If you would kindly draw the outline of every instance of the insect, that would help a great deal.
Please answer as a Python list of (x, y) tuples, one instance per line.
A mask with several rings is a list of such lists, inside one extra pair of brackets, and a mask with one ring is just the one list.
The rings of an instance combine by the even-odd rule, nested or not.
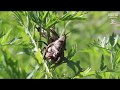
[[(63, 34), (63, 35), (59, 37), (59, 36), (55, 31), (54, 29), (50, 29), (50, 34), (51, 32), (49, 39), (49, 41), (46, 47), (44, 47), (43, 53), (44, 59), (48, 59), (49, 60), (53, 63), (58, 63), (62, 61), (64, 57), (64, 52), (66, 49), (66, 36), (68, 33), (67, 34)], [(46, 39), (48, 38), (43, 35), (41, 36), (45, 37)]]
[(64, 50), (67, 50), (65, 49), (66, 43), (66, 35), (65, 34), (63, 35), (53, 42), (48, 45), (45, 50), (45, 54), (44, 57), (51, 60), (53, 63), (57, 63), (61, 61), (64, 57)]

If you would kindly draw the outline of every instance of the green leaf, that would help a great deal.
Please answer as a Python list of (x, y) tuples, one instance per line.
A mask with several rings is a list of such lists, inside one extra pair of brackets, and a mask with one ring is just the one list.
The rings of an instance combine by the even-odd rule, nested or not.
[(5, 34), (3, 31), (0, 33), (0, 38), (2, 38)]
[(31, 79), (35, 74), (39, 68), (39, 65), (36, 65), (34, 70), (32, 70), (26, 78), (27, 79)]
[(85, 71), (81, 72), (73, 78), (76, 79), (83, 78), (88, 76), (95, 75), (95, 71), (91, 71), (91, 68), (88, 67)]
[(39, 25), (41, 24), (41, 20), (39, 14), (39, 12), (35, 11), (31, 11), (33, 12), (29, 12), (30, 17), (34, 23), (35, 22), (38, 26)]
[(63, 21), (69, 18), (71, 14), (68, 12), (69, 13), (66, 13), (59, 19)]
[(115, 62), (115, 64), (119, 63), (120, 61), (120, 57), (118, 57)]
[(40, 65), (41, 64), (43, 63), (43, 56), (42, 56), (40, 48), (39, 48), (37, 52), (35, 53), (35, 57)]
[(100, 68), (102, 72), (106, 67), (106, 65), (104, 65), (104, 57), (103, 53), (101, 59), (101, 63)]
[[(4, 68), (4, 72), (9, 76), (9, 78), (17, 79), (15, 78), (24, 78), (24, 77), (26, 74), (23, 70), (22, 71), (18, 61), (17, 60), (12, 58), (10, 54), (11, 53), (6, 52), (6, 50), (1, 50), (3, 54), (4, 59), (3, 59), (2, 63)], [(8, 77), (7, 76), (7, 78), (8, 78)]]
[(71, 20), (85, 20), (87, 18), (83, 16), (85, 15), (80, 12), (71, 11), (66, 13), (60, 18), (62, 21)]
[(95, 71), (91, 71), (91, 68), (88, 67), (85, 71), (81, 72), (80, 74), (84, 76), (87, 76), (95, 74)]
[(48, 29), (49, 28), (57, 23), (57, 20), (50, 20), (47, 22), (46, 29)]
[(101, 73), (102, 78), (106, 79), (110, 79), (110, 74), (112, 73), (108, 72), (103, 72), (105, 73)]
[(28, 30), (31, 30), (33, 28), (33, 24), (31, 20), (30, 14), (28, 14), (28, 20), (29, 18), (28, 25)]
[(114, 47), (116, 44), (118, 40), (118, 35), (117, 35), (114, 33), (112, 33), (112, 37), (111, 35), (109, 40), (112, 47)]
[[(18, 37), (14, 38), (11, 40), (5, 43), (4, 45), (15, 45), (16, 44), (17, 45), (21, 43), (20, 40), (23, 38), (21, 37)], [(19, 42), (19, 43), (18, 44), (18, 42)]]
[(61, 79), (68, 78), (73, 78), (71, 77), (75, 76), (75, 72), (72, 67), (71, 69), (72, 65), (72, 63), (70, 67), (67, 63), (64, 63), (60, 65), (55, 68), (55, 74), (59, 77), (56, 77)]
[(7, 40), (10, 36), (10, 34), (12, 30), (8, 30), (8, 32), (2, 37), (1, 44), (5, 45), (4, 44), (8, 41)]
[(47, 17), (49, 13), (48, 11), (44, 11), (44, 15), (42, 17), (42, 21), (45, 22)]
[(21, 26), (24, 26), (24, 24), (21, 14), (23, 12), (17, 12), (15, 11), (13, 12), (18, 21)]

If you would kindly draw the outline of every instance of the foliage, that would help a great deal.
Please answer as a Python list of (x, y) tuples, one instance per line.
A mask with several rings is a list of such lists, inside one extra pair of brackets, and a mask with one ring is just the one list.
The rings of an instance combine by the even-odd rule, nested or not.
[[(73, 11), (16, 11), (14, 12), (0, 12), (0, 78), (9, 78), (18, 79), (16, 78), (23, 79), (21, 78), (28, 79), (78, 79), (82, 78), (87, 79), (91, 78), (98, 79), (116, 79), (120, 78), (120, 66), (119, 68), (120, 60), (120, 39), (119, 34), (115, 33), (118, 32), (119, 26), (111, 25), (110, 23), (110, 19), (107, 14), (111, 12), (95, 12)], [(42, 42), (49, 43), (50, 31), (51, 28), (54, 28), (56, 32), (60, 35), (61, 35), (65, 32), (66, 33), (70, 32), (67, 37), (65, 56), (64, 62), (61, 63), (57, 65), (51, 63), (46, 60), (43, 59), (43, 55), (41, 52), (45, 46), (46, 45)], [(43, 31), (48, 37), (46, 38), (42, 37), (42, 36)], [(36, 27), (40, 27), (40, 31), (37, 31)], [(119, 21), (119, 16), (117, 20)]]

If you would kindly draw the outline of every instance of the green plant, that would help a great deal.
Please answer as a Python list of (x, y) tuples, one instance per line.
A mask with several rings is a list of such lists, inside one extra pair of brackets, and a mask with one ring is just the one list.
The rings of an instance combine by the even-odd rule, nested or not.
[[(93, 51), (93, 47), (97, 52), (100, 52), (101, 56), (101, 62), (99, 64), (100, 68), (99, 66), (99, 70), (91, 70), (91, 68), (86, 69), (83, 73), (82, 71), (78, 76), (75, 76), (75, 78), (79, 78), (83, 77), (83, 78), (94, 75), (95, 76), (94, 78), (108, 79), (112, 79), (113, 78), (118, 79), (120, 75), (119, 69), (120, 71), (119, 63), (120, 65), (120, 60), (119, 56), (120, 54), (120, 50), (119, 39), (120, 41), (119, 35), (118, 35), (114, 33), (113, 32), (111, 36), (107, 36), (102, 38), (103, 37), (99, 37), (98, 40), (94, 40), (94, 42), (92, 43), (90, 43), (90, 48), (89, 48), (90, 50), (88, 51), (89, 53)], [(93, 52), (92, 54), (94, 54)], [(87, 71), (87, 75), (86, 73)]]
[[(13, 30), (9, 30), (6, 34), (2, 32), (1, 33), (0, 35), (2, 40), (1, 41), (1, 47), (5, 47), (0, 50), (5, 58), (6, 64), (6, 65), (10, 66), (10, 71), (6, 70), (6, 73), (10, 74), (8, 78), (28, 78), (26, 79), (35, 78), (62, 78), (63, 74), (64, 75), (65, 75), (63, 78), (69, 78), (73, 77), (73, 75), (69, 76), (68, 72), (66, 77), (65, 73), (67, 72), (64, 72), (62, 73), (58, 71), (61, 69), (60, 64), (59, 66), (54, 66), (50, 63), (43, 59), (43, 55), (41, 52), (43, 48), (44, 47), (45, 47), (44, 43), (41, 42), (44, 42), (49, 43), (50, 33), (50, 28), (55, 28), (56, 25), (60, 23), (64, 23), (64, 30), (62, 31), (63, 33), (66, 29), (68, 24), (73, 20), (82, 20), (87, 19), (83, 16), (87, 13), (85, 12), (74, 12), (76, 11), (71, 12), (67, 12), (45, 11), (39, 11), (41, 12), (35, 11), (24, 11), (20, 12), (13, 12), (14, 16), (16, 17), (16, 21), (19, 23), (17, 27), (20, 28), (18, 32), (20, 33), (18, 34), (14, 38), (10, 36), (12, 32), (13, 34)], [(7, 45), (12, 46), (18, 47), (21, 48), (17, 50), (16, 60), (10, 57), (9, 52), (6, 51), (6, 49), (8, 49)], [(25, 54), (25, 58), (30, 57), (26, 60), (30, 60), (30, 61), (29, 65), (25, 66), (25, 68), (21, 68), (25, 65), (21, 66), (20, 66), (17, 64), (24, 62), (23, 60), (19, 61), (19, 60), (23, 58), (19, 58), (19, 56)], [(62, 67), (66, 67), (66, 70), (70, 68), (68, 67), (71, 66), (66, 64), (62, 64), (61, 63)], [(42, 37), (43, 32), (45, 32), (47, 34), (47, 38)], [(12, 66), (20, 68), (23, 71), (19, 71), (20, 69), (17, 70)], [(6, 62), (8, 61), (10, 61), (13, 65)], [(15, 72), (15, 75), (12, 75), (11, 72)], [(71, 69), (70, 69), (73, 74), (75, 72)], [(37, 32), (36, 28), (38, 28), (39, 26), (39, 30)], [(59, 75), (61, 73), (62, 76)], [(15, 61), (15, 63), (12, 62)], [(60, 69), (57, 68), (59, 68), (60, 66)], [(10, 38), (8, 38), (9, 36)], [(11, 40), (9, 39), (11, 38)], [(61, 34), (62, 36), (62, 33)], [(7, 41), (8, 40), (10, 41)], [(27, 57), (26, 56), (27, 54)]]
[[(112, 25), (110, 23), (110, 18), (108, 18), (108, 13), (111, 13), (106, 11), (102, 12), (98, 12), (70, 11), (25, 11), (11, 12), (7, 12), (1, 11), (0, 14), (0, 78), (11, 78), (18, 79), (16, 78), (35, 79), (41, 79), (39, 78), (48, 79), (55, 79), (53, 78), (60, 79), (92, 79), (116, 79), (120, 78), (120, 66), (119, 68), (120, 61), (120, 57), (119, 49), (120, 47), (119, 30), (116, 30), (118, 26)], [(51, 29), (55, 31), (60, 37), (64, 34), (68, 33), (66, 41), (66, 49), (64, 52), (64, 58), (62, 63), (56, 64), (50, 62), (46, 59), (43, 59), (43, 52), (45, 47), (51, 42), (50, 39), (52, 35)], [(118, 32), (118, 34), (110, 34), (113, 32)], [(119, 17), (115, 19), (119, 19)], [(87, 15), (87, 20), (86, 18)]]

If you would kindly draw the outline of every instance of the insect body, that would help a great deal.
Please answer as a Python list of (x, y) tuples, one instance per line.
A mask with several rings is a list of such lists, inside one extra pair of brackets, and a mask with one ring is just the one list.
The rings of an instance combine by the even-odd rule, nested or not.
[(45, 58), (51, 59), (52, 62), (57, 63), (60, 61), (61, 61), (61, 60), (64, 56), (65, 45), (66, 41), (66, 35), (64, 35), (62, 36), (55, 41), (51, 43), (46, 47)]
[[(58, 62), (62, 61), (62, 60), (64, 57), (64, 52), (66, 44), (66, 35), (68, 34), (65, 34), (60, 37), (59, 36), (55, 31), (54, 29), (50, 29), (50, 34), (51, 32), (49, 39), (49, 42), (45, 45), (47, 45), (42, 51), (44, 52), (42, 52), (44, 55), (44, 59), (46, 59), (46, 58), (50, 60), (54, 63), (58, 63)], [(48, 39), (47, 37), (49, 36), (46, 36), (42, 33), (41, 33), (44, 38)], [(38, 31), (40, 31), (39, 28), (38, 29), (37, 27)]]

